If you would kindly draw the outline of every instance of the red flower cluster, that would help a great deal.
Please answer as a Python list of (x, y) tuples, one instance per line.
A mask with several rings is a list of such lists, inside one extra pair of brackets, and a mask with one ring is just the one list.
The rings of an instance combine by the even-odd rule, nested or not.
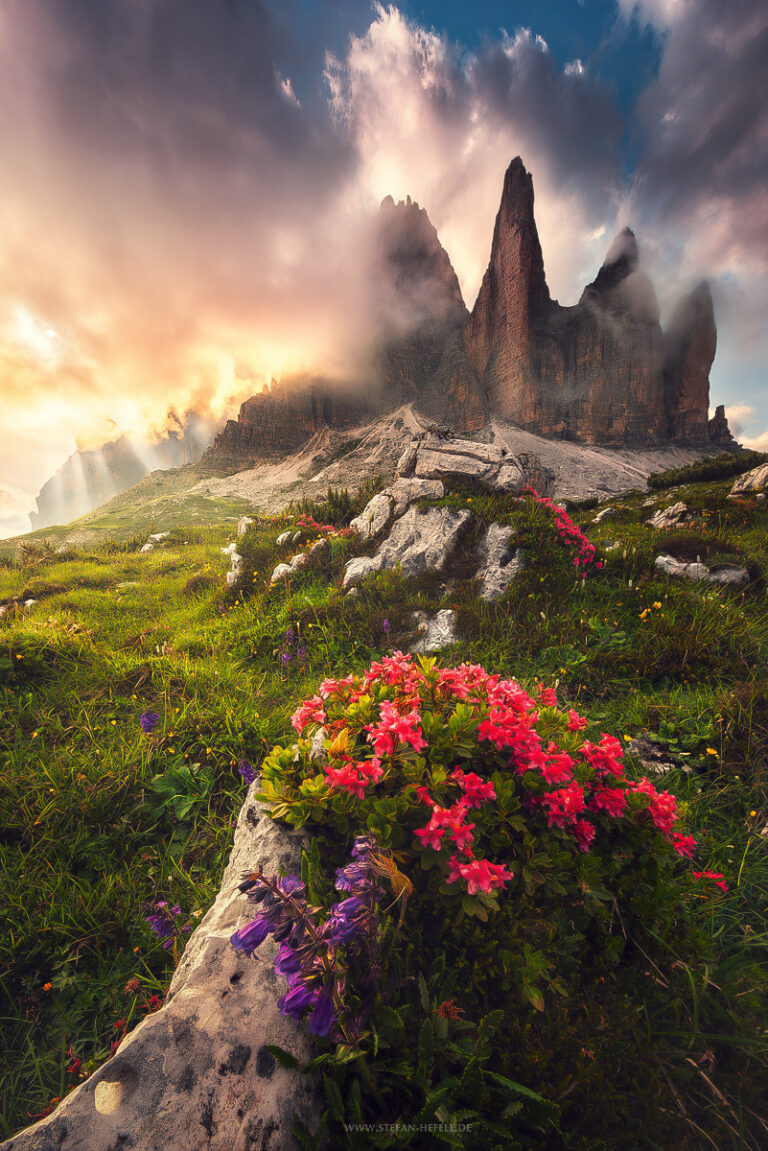
[[(679, 815), (674, 794), (657, 790), (646, 777), (636, 781), (625, 777), (621, 743), (604, 732), (597, 742), (582, 739), (587, 720), (572, 709), (559, 712), (552, 688), (538, 688), (535, 699), (515, 681), (487, 673), (480, 665), (463, 664), (460, 668), (424, 668), (410, 656), (399, 651), (372, 664), (365, 676), (324, 680), (317, 695), (304, 702), (293, 715), (293, 726), (302, 735), (310, 724), (325, 731), (327, 752), (322, 768), (329, 790), (343, 790), (356, 800), (364, 799), (369, 789), (381, 784), (391, 788), (403, 758), (410, 766), (404, 793), (432, 810), (427, 824), (413, 831), (418, 846), (440, 854), (449, 882), (466, 881), (468, 894), (487, 893), (504, 886), (514, 875), (506, 866), (475, 858), (476, 840), (486, 821), (482, 812), (470, 823), (470, 813), (498, 800), (494, 781), (460, 767), (436, 770), (452, 753), (445, 739), (432, 747), (424, 732), (434, 732), (436, 716), (442, 733), (450, 723), (462, 723), (462, 739), (492, 748), (491, 761), (501, 754), (513, 776), (521, 780), (528, 811), (541, 814), (545, 826), (571, 837), (580, 851), (586, 852), (622, 818), (660, 832), (679, 856), (692, 857), (697, 840), (674, 829)], [(566, 747), (543, 735), (538, 726), (566, 735)]]
[(571, 550), (575, 552), (573, 563), (583, 575), (591, 568), (598, 570), (603, 567), (602, 561), (596, 561), (596, 550), (594, 546), (570, 518), (565, 510), (557, 505), (548, 497), (542, 497), (531, 487), (522, 488), (522, 494), (529, 496), (533, 501), (552, 511), (557, 532), (564, 544)]
[(320, 525), (311, 515), (303, 514), (296, 523), (297, 528), (317, 532), (327, 538), (332, 538), (345, 537), (349, 535), (351, 530), (350, 528), (336, 529), (333, 524)]

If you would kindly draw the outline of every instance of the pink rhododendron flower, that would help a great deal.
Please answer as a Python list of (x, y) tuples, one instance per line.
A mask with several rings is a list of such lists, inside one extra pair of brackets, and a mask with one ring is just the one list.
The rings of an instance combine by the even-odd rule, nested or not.
[(458, 873), (455, 878), (451, 878), (451, 872), (447, 882), (454, 882), (460, 877), (467, 881), (468, 894), (472, 895), (478, 892), (488, 893), (496, 888), (502, 887), (513, 878), (513, 873), (507, 870), (506, 866), (490, 863), (484, 860), (473, 860), (467, 863), (457, 865), (452, 871)]
[(586, 820), (580, 819), (573, 824), (572, 829), (578, 840), (581, 852), (587, 852), (596, 834), (596, 830), (593, 824)]
[(293, 726), (298, 733), (302, 733), (307, 723), (310, 722), (321, 725), (326, 721), (326, 714), (323, 708), (323, 699), (318, 695), (309, 700), (305, 700), (294, 713), (291, 720)]
[(464, 773), (460, 768), (456, 768), (452, 773), (451, 777), (456, 781), (464, 792), (468, 807), (477, 807), (496, 798), (495, 788), (492, 781), (483, 781), (481, 777), (474, 772)]
[(551, 784), (560, 784), (567, 783), (573, 778), (573, 771), (574, 761), (566, 752), (558, 751), (554, 744), (550, 743), (547, 749), (546, 757), (540, 767), (541, 774), (546, 781)]
[(430, 820), (430, 824), (425, 828), (416, 830), (415, 834), (420, 840), (422, 847), (429, 847), (436, 851), (441, 851), (441, 839), (445, 833), (445, 828), (435, 825)]
[(585, 793), (583, 787), (574, 782), (568, 786), (554, 791), (543, 797), (542, 802), (548, 813), (547, 818), (550, 827), (565, 827), (567, 823), (574, 821), (574, 817), (585, 810)]
[(682, 856), (693, 858), (695, 848), (697, 845), (697, 840), (692, 836), (679, 833), (673, 833), (672, 838), (672, 843), (675, 851)]
[(588, 722), (586, 718), (582, 717), (572, 708), (568, 712), (567, 730), (572, 731), (577, 731), (584, 730), (587, 726)]
[(542, 687), (539, 692), (539, 699), (542, 705), (548, 707), (557, 707), (557, 697), (555, 691), (551, 688), (544, 688)]
[(724, 880), (722, 873), (717, 873), (708, 870), (706, 871), (693, 871), (692, 876), (695, 881), (703, 879), (708, 879), (714, 882), (715, 886), (719, 887), (722, 891), (727, 892), (728, 888)]
[(613, 818), (621, 817), (627, 809), (627, 800), (624, 791), (617, 787), (599, 786), (594, 788), (590, 800), (590, 806), (596, 810), (604, 810)]

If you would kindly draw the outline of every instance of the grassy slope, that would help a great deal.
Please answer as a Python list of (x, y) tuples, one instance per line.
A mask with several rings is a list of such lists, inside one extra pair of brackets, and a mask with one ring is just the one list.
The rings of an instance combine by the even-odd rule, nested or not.
[[(702, 923), (736, 965), (765, 954), (768, 937), (768, 866), (762, 829), (766, 822), (764, 761), (768, 745), (768, 608), (762, 572), (768, 572), (768, 512), (744, 513), (725, 500), (729, 483), (711, 483), (658, 497), (662, 504), (683, 497), (702, 514), (697, 530), (677, 534), (677, 551), (749, 562), (754, 581), (745, 594), (656, 578), (651, 568), (660, 535), (643, 526), (642, 496), (625, 498), (621, 515), (586, 530), (598, 545), (619, 541), (603, 571), (582, 584), (538, 558), (497, 606), (480, 604), (466, 584), (445, 584), (436, 576), (410, 585), (387, 573), (350, 600), (340, 591), (339, 576), (351, 544), (335, 540), (329, 557), (286, 587), (268, 588), (277, 534), (287, 520), (262, 521), (247, 544), (254, 571), (246, 598), (224, 590), (226, 526), (176, 533), (168, 547), (144, 556), (118, 546), (61, 560), (40, 555), (24, 568), (0, 566), (0, 598), (25, 592), (40, 602), (0, 624), (0, 861), (6, 894), (0, 912), (0, 988), (4, 993), (0, 1069), (0, 1134), (11, 1134), (109, 1053), (110, 1042), (140, 1017), (149, 997), (167, 983), (173, 964), (143, 923), (141, 901), (169, 897), (192, 917), (210, 904), (231, 842), (231, 819), (243, 790), (235, 767), (242, 756), (255, 761), (289, 730), (289, 712), (324, 676), (361, 668), (386, 648), (407, 646), (412, 609), (455, 606), (465, 640), (443, 660), (470, 659), (524, 681), (558, 682), (558, 694), (590, 717), (590, 735), (649, 733), (666, 744), (682, 766), (663, 781), (681, 797), (703, 846), (698, 865), (726, 873), (731, 891), (703, 904)], [(676, 1086), (662, 1105), (675, 1109), (674, 1090), (709, 1116), (718, 1146), (756, 1146), (733, 1141), (734, 1118), (693, 1071), (685, 1080), (685, 1058), (717, 1045), (699, 1037), (669, 1059)], [(458, 493), (447, 501), (472, 507), (480, 518), (517, 520), (520, 513), (503, 499)], [(143, 736), (137, 718), (148, 707), (162, 716), (155, 734)], [(744, 984), (745, 1020), (756, 1011), (752, 986)], [(473, 571), (468, 540), (457, 570)], [(152, 785), (160, 774), (172, 786), (162, 795)], [(729, 1016), (722, 1029), (737, 1034), (742, 1022)], [(586, 527), (594, 513), (575, 517)], [(74, 1055), (84, 1062), (70, 1073)]]

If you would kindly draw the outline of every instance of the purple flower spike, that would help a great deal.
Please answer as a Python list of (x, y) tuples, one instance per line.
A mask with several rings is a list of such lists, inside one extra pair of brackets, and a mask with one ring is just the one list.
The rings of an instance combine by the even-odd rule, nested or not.
[(246, 955), (251, 955), (269, 935), (275, 926), (262, 916), (257, 916), (253, 921), (233, 934), (230, 939), (231, 944), (238, 950), (244, 951)]
[(249, 786), (255, 780), (256, 774), (253, 766), (248, 760), (244, 759), (238, 763), (238, 770), (246, 785)]
[(388, 635), (391, 631), (391, 625), (389, 619), (384, 619), (382, 623), (382, 630)]
[(321, 994), (317, 999), (314, 1011), (309, 1022), (310, 1033), (322, 1037), (327, 1037), (335, 1020), (332, 997), (328, 994)]
[(141, 715), (139, 721), (143, 734), (150, 734), (158, 725), (160, 718), (159, 714), (151, 710), (147, 710)]

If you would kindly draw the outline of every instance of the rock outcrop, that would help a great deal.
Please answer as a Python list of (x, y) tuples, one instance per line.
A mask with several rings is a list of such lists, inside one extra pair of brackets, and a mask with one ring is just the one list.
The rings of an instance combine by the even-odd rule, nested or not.
[(456, 510), (446, 507), (430, 508), (422, 511), (414, 505), (395, 523), (390, 534), (373, 557), (358, 556), (347, 563), (342, 586), (348, 587), (359, 582), (371, 573), (387, 569), (399, 568), (405, 577), (414, 578), (426, 573), (443, 571), (472, 517), (468, 510)]
[(768, 490), (768, 464), (763, 464), (736, 478), (730, 492), (730, 496), (734, 498), (762, 493)]
[(299, 871), (302, 837), (271, 820), (252, 797), (259, 783), (253, 784), (239, 817), (232, 851), (217, 899), (191, 937), (173, 977), (164, 1007), (146, 1018), (124, 1040), (115, 1054), (60, 1104), (51, 1115), (0, 1145), (0, 1151), (110, 1151), (120, 1148), (142, 1151), (284, 1151), (298, 1146), (291, 1134), (295, 1114), (312, 1129), (318, 1124), (323, 1104), (314, 1079), (278, 1065), (266, 1046), (278, 1045), (305, 1063), (312, 1057), (308, 1032), (277, 1012), (277, 1001), (286, 984), (272, 969), (277, 945), (268, 939), (249, 960), (229, 944), (230, 935), (253, 917), (254, 908), (237, 889), (243, 872), (262, 866), (266, 873)]

